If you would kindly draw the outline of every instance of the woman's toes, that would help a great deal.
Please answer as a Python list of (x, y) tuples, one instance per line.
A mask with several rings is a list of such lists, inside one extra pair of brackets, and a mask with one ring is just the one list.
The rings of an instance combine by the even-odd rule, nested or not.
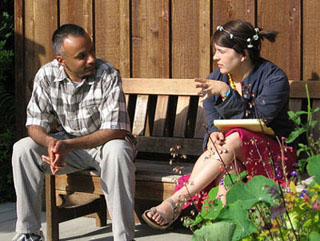
[(150, 210), (149, 212), (146, 213), (148, 214), (146, 214), (149, 219), (153, 219), (153, 215), (154, 216)]

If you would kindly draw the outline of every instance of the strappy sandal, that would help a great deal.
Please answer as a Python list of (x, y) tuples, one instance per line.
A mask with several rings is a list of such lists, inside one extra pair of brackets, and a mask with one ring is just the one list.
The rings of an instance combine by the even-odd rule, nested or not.
[[(150, 209), (143, 212), (142, 217), (147, 224), (151, 227), (155, 229), (161, 230), (165, 230), (172, 225), (173, 221), (174, 223), (178, 217), (179, 217), (180, 213), (178, 209), (178, 204), (173, 201), (172, 199), (168, 198), (169, 199), (164, 200), (169, 202), (172, 208), (173, 217), (171, 218), (169, 218), (167, 214), (164, 213), (159, 211), (154, 207), (153, 207)], [(149, 218), (147, 214), (149, 212), (151, 212), (153, 217), (157, 212), (166, 223), (165, 225), (161, 225), (151, 218)]]

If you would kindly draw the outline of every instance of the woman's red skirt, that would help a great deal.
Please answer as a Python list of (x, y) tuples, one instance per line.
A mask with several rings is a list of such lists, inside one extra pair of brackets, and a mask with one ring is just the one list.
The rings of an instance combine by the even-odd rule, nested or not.
[[(248, 181), (255, 175), (262, 175), (275, 180), (276, 182), (281, 183), (285, 182), (285, 178), (289, 177), (294, 170), (297, 159), (296, 151), (291, 147), (285, 146), (284, 139), (278, 140), (275, 139), (260, 133), (254, 132), (239, 128), (234, 128), (226, 133), (225, 137), (235, 132), (238, 132), (243, 144), (243, 161), (242, 163), (248, 173)], [(192, 203), (197, 203), (197, 208), (200, 209), (205, 198), (207, 197), (208, 193), (215, 185), (210, 184), (199, 194), (195, 195), (183, 208), (187, 207)], [(187, 182), (191, 174), (180, 177), (178, 183), (175, 189), (175, 192), (183, 187), (185, 182)]]

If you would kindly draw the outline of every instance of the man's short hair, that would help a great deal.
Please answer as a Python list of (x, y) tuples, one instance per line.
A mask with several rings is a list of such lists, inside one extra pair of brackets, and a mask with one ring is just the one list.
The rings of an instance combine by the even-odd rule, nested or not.
[(52, 43), (54, 51), (56, 54), (57, 55), (61, 54), (62, 46), (63, 48), (64, 39), (70, 35), (76, 37), (83, 36), (86, 34), (85, 30), (81, 27), (77, 25), (73, 24), (63, 24), (65, 25), (61, 25), (54, 33), (52, 37)]

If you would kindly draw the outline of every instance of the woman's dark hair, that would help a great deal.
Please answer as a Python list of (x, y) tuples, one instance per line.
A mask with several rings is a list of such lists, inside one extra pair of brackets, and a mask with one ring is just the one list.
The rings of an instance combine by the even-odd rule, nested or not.
[(228, 22), (222, 26), (218, 26), (211, 40), (212, 46), (214, 43), (220, 46), (234, 49), (238, 53), (245, 55), (245, 50), (247, 49), (250, 59), (254, 64), (260, 58), (261, 40), (267, 39), (271, 42), (274, 42), (278, 33), (277, 31), (269, 30), (263, 30), (259, 28), (254, 28), (251, 23), (241, 20), (233, 20)]
[(73, 24), (65, 24), (61, 26), (54, 32), (54, 33), (52, 37), (52, 42), (53, 48), (55, 52), (57, 55), (61, 54), (61, 52), (64, 40), (67, 36), (71, 35), (76, 37), (83, 36), (86, 34), (85, 30), (81, 27), (77, 25)]

